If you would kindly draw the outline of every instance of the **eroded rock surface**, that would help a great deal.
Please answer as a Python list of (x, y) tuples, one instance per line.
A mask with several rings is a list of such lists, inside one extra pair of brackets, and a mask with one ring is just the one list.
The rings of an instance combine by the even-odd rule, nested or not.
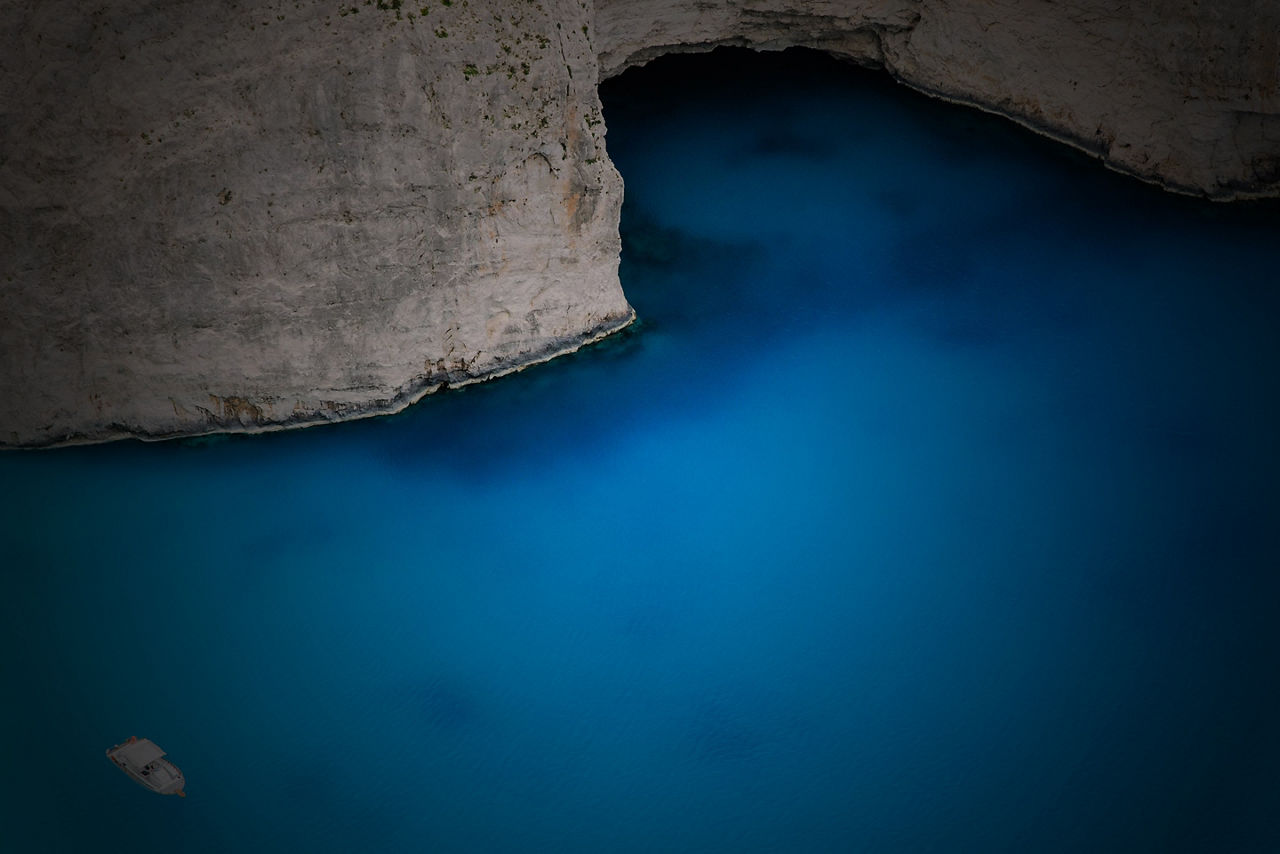
[(105, 6), (40, 0), (6, 13), (0, 193), (0, 352), (0, 438), (11, 444), (40, 444), (128, 435), (159, 436), (309, 423), (400, 408), (428, 390), (493, 376), (577, 347), (628, 323), (633, 316), (617, 281), (621, 180), (605, 154), (587, 10), (575, 0), (406, 4), (117, 2)]
[(621, 183), (604, 150), (597, 80), (663, 53), (729, 44), (774, 50), (800, 44), (888, 70), (908, 86), (1000, 113), (1100, 156), (1111, 166), (1175, 189), (1222, 199), (1280, 194), (1280, 6), (1269, 0), (1150, 0), (1118, 5), (1096, 0), (728, 0), (700, 3), (651, 0), (472, 0), (224, 3), (124, 0), (102, 5), (28, 0), (8, 4), (0, 34), (0, 444), (25, 445), (266, 429), (396, 410), (432, 389), (492, 377), (567, 351), (624, 326), (632, 317), (617, 280)]
[(902, 82), (927, 93), (1002, 114), (1033, 129), (1101, 157), (1109, 166), (1172, 189), (1222, 200), (1280, 195), (1280, 5), (1272, 0), (1138, 0), (1124, 4), (1105, 0), (740, 0), (685, 4), (674, 0), (597, 0), (597, 45), (603, 77), (665, 53), (734, 45), (771, 50), (803, 45), (888, 71)]

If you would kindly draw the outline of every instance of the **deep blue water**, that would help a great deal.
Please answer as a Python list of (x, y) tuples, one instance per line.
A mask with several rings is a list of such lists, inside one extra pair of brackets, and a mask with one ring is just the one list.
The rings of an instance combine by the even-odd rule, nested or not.
[[(1216, 206), (1162, 194), (993, 118), (924, 100), (873, 75), (806, 56), (717, 55), (665, 59), (604, 86), (609, 148), (625, 178), (623, 285), (642, 319), (629, 333), (548, 366), (427, 401), (399, 417), (271, 436), (0, 455), (3, 673), (2, 851), (109, 852), (169, 842), (182, 852), (677, 852), (1273, 852), (1280, 849), (1280, 289), (1277, 206)], [(187, 773), (188, 799), (153, 797), (112, 769), (102, 751), (132, 734), (154, 738)]]

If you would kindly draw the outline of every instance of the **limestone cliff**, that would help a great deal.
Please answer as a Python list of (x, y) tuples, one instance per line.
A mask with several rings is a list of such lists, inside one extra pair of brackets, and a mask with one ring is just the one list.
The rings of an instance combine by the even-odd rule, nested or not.
[(490, 377), (569, 350), (626, 324), (633, 316), (617, 281), (621, 180), (605, 154), (588, 11), (577, 0), (381, 2), (216, 3), (133, 0), (102, 5), (44, 1), (21, 4), (5, 15), (0, 115), (0, 353), (0, 438), (14, 445), (266, 428), (395, 410), (434, 388)]
[(603, 77), (667, 52), (737, 45), (768, 50), (804, 45), (888, 71), (898, 80), (927, 93), (1002, 114), (1037, 131), (1101, 157), (1108, 166), (1169, 188), (1222, 200), (1280, 195), (1280, 4), (1270, 0), (1140, 0), (1119, 4), (1109, 0), (780, 0), (720, 0), (714, 3), (685, 3), (674, 0), (597, 0), (597, 47)]
[(1147, 180), (1217, 199), (1280, 194), (1280, 6), (1269, 0), (1144, 0), (1120, 6), (1087, 0), (724, 0), (689, 4), (666, 0), (380, 0), (197, 3), (190, 0), (119, 0), (103, 5), (28, 0), (8, 4), (0, 35), (0, 444), (26, 445), (263, 429), (392, 411), (437, 388), (491, 377), (570, 350), (626, 324), (632, 315), (617, 281), (620, 180), (604, 150), (597, 80), (665, 52), (733, 44), (768, 50), (803, 44), (886, 70), (916, 89), (999, 112)]

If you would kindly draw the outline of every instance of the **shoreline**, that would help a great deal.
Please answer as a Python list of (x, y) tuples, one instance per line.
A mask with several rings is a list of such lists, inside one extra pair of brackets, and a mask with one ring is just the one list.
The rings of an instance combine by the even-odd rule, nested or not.
[(246, 424), (235, 419), (203, 430), (151, 432), (117, 425), (106, 425), (103, 433), (91, 435), (76, 434), (42, 442), (18, 444), (0, 443), (0, 451), (38, 451), (97, 445), (130, 440), (155, 443), (212, 436), (256, 435), (344, 423), (397, 414), (438, 392), (489, 382), (553, 360), (598, 343), (630, 327), (636, 320), (635, 310), (629, 306), (629, 312), (625, 315), (604, 320), (589, 329), (581, 337), (555, 339), (531, 358), (476, 376), (465, 376), (455, 380), (437, 375), (423, 375), (410, 380), (390, 397), (376, 399), (364, 405), (345, 405), (328, 409), (318, 409), (280, 420)]
[[(946, 103), (972, 109), (1010, 121), (1025, 130), (1084, 155), (1100, 164), (1108, 170), (1175, 195), (1229, 205), (1241, 202), (1265, 202), (1279, 199), (1275, 185), (1261, 185), (1253, 190), (1223, 185), (1223, 192), (1208, 192), (1199, 187), (1172, 182), (1153, 174), (1139, 172), (1108, 156), (1103, 148), (1090, 146), (1083, 138), (1048, 124), (1031, 119), (976, 100), (969, 99), (916, 83), (896, 73), (886, 65), (884, 69), (894, 81), (915, 92)], [(830, 54), (836, 58), (844, 58), (836, 54)]]

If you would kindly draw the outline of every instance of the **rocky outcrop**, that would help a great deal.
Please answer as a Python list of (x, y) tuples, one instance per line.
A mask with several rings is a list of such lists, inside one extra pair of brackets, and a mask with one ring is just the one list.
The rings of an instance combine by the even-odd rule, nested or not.
[(579, 347), (628, 323), (633, 316), (617, 281), (621, 180), (605, 154), (588, 11), (575, 0), (512, 3), (456, 0), (409, 6), (400, 2), (209, 3), (137, 0), (102, 5), (39, 0), (6, 11), (0, 90), (0, 353), (0, 441), (22, 445), (264, 429), (396, 410), (435, 388), (488, 378)]
[(1280, 195), (1280, 5), (1270, 0), (1144, 0), (1120, 4), (1107, 0), (754, 0), (684, 3), (673, 0), (597, 0), (597, 48), (604, 77), (664, 53), (737, 45), (770, 51), (804, 45), (887, 71), (903, 83), (929, 94), (1001, 114), (1034, 130), (1098, 156), (1108, 166), (1174, 190), (1225, 200)]
[(393, 411), (438, 388), (486, 379), (565, 352), (624, 326), (633, 317), (617, 281), (621, 181), (604, 151), (597, 80), (663, 53), (731, 44), (772, 50), (801, 44), (877, 67), (920, 90), (999, 113), (1101, 157), (1108, 165), (1171, 188), (1222, 199), (1280, 194), (1280, 7), (1268, 0), (1148, 0), (1117, 6), (1097, 0), (728, 0), (702, 3), (644, 0), (471, 0), (218, 3), (183, 0), (125, 0), (103, 5), (28, 0), (9, 4), (0, 29), (0, 443), (22, 446), (275, 428)]

